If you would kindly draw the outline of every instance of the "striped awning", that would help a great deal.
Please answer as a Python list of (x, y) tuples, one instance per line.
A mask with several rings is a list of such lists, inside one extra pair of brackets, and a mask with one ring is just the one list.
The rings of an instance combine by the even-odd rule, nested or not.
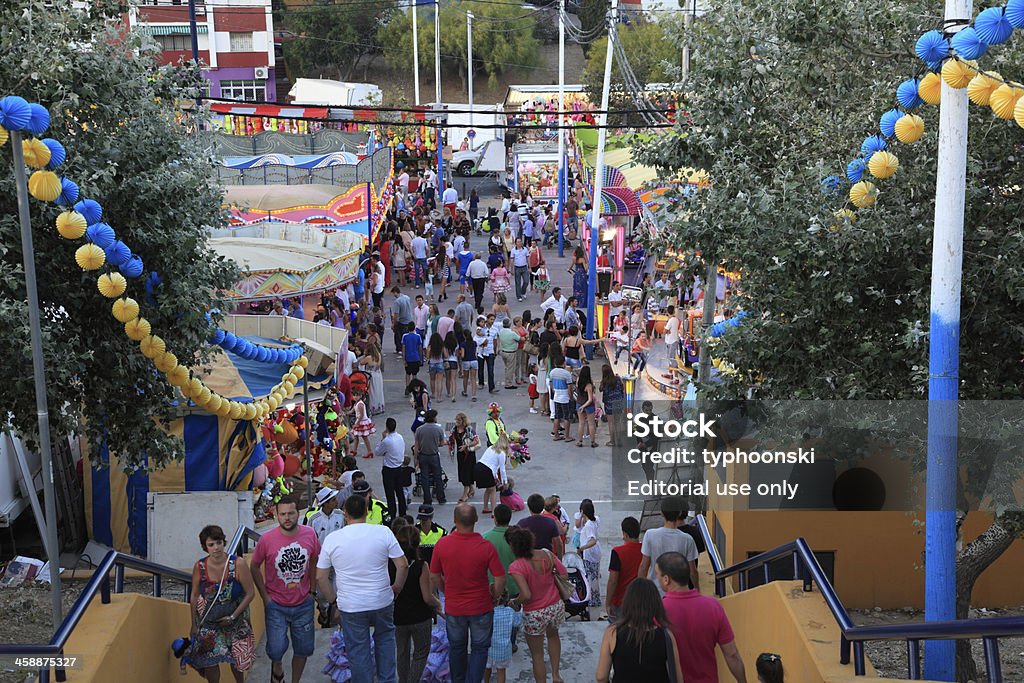
[[(144, 34), (152, 36), (175, 35), (190, 35), (190, 27), (188, 24), (182, 25), (156, 25), (150, 24), (138, 26)], [(197, 32), (200, 34), (208, 34), (208, 27), (204, 24), (197, 24)]]

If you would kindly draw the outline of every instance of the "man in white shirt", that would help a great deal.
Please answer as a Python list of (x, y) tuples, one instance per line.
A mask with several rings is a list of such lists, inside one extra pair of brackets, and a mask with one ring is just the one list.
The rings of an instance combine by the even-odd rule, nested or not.
[(371, 257), (370, 265), (372, 278), (371, 295), (374, 308), (382, 309), (382, 304), (383, 294), (385, 286), (386, 270), (378, 255), (374, 253)]
[(529, 256), (529, 249), (523, 245), (523, 239), (516, 239), (515, 243), (515, 247), (511, 250), (510, 255), (514, 271), (515, 286), (517, 301), (521, 301), (525, 298), (530, 281), (528, 260)]
[(556, 321), (560, 326), (564, 325), (567, 300), (561, 296), (561, 287), (555, 287), (552, 291), (552, 296), (542, 303), (542, 310), (545, 311), (549, 309), (553, 310)]
[(409, 192), (410, 178), (408, 172), (403, 168), (402, 172), (397, 179), (403, 200), (407, 197)]
[(494, 313), (486, 317), (480, 315), (477, 321), (477, 328), (474, 337), (474, 341), (477, 345), (478, 371), (478, 383), (482, 389), (485, 384), (485, 373), (488, 387), (490, 393), (496, 393), (494, 374), (497, 332), (494, 325), (495, 321)]
[(664, 328), (664, 341), (668, 360), (673, 360), (679, 352), (680, 333), (680, 327), (681, 323), (679, 319), (676, 315), (675, 306), (669, 305), (667, 309), (668, 319)]
[(344, 515), (338, 504), (338, 498), (339, 490), (324, 486), (318, 491), (315, 498), (317, 507), (306, 515), (305, 523), (313, 528), (322, 546), (325, 540), (330, 533), (344, 527)]
[[(317, 559), (317, 580), (321, 593), (332, 602), (336, 599), (349, 662), (352, 670), (366, 674), (372, 679), (374, 670), (381, 681), (396, 681), (397, 662), (395, 626), (393, 617), (395, 596), (402, 591), (409, 571), (408, 562), (396, 538), (387, 526), (366, 523), (367, 501), (364, 496), (354, 495), (346, 500), (344, 507), (346, 526), (329, 536)], [(396, 573), (394, 584), (389, 581), (388, 559), (395, 563)], [(332, 568), (335, 574), (335, 585), (331, 586), (330, 575)], [(375, 654), (370, 650), (371, 628)]]
[(405, 451), (405, 442), (403, 436), (397, 432), (397, 423), (394, 417), (387, 417), (385, 424), (385, 434), (381, 440), (374, 449), (374, 455), (383, 456), (382, 477), (386, 500), (392, 519), (405, 515), (407, 508), (407, 500), (400, 484), (402, 468), (408, 461)]
[(414, 269), (415, 287), (422, 287), (425, 280), (427, 268), (427, 252), (428, 246), (427, 241), (422, 235), (418, 235), (412, 239), (410, 244), (414, 263)]
[(483, 309), (482, 304), (485, 285), (489, 277), (490, 273), (486, 263), (482, 260), (480, 252), (474, 253), (474, 260), (468, 265), (467, 276), (472, 284), (476, 309), (480, 313)]
[(624, 298), (621, 289), (621, 283), (615, 280), (612, 284), (612, 288), (607, 297), (609, 309), (609, 319), (612, 320), (625, 308), (623, 302)]
[(356, 354), (350, 349), (346, 348), (344, 352), (345, 354), (343, 365), (343, 371), (346, 376), (351, 376), (357, 361)]
[(423, 195), (424, 203), (432, 209), (435, 205), (435, 195), (437, 186), (436, 179), (436, 175), (432, 168), (428, 167), (423, 175)]
[(429, 308), (425, 303), (423, 295), (416, 295), (416, 305), (413, 309), (414, 327), (416, 331), (422, 338), (426, 339), (426, 332), (427, 322), (429, 315)]
[(458, 192), (454, 187), (452, 182), (448, 182), (447, 187), (444, 191), (442, 197), (442, 202), (445, 208), (453, 219), (455, 218), (455, 212), (458, 202)]
[(466, 238), (461, 234), (457, 234), (454, 238), (452, 242), (452, 250), (453, 254), (457, 253), (462, 252), (466, 242)]

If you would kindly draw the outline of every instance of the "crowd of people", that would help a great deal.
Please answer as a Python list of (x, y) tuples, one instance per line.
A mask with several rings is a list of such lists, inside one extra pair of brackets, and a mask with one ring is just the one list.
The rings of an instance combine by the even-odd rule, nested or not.
[[(473, 505), (461, 502), (453, 508), (450, 529), (434, 521), (434, 507), (421, 504), (416, 518), (403, 514), (387, 520), (373, 516), (374, 498), (365, 480), (353, 476), (345, 491), (323, 488), (303, 525), (297, 500), (282, 498), (276, 509), (277, 526), (263, 534), (249, 560), (226, 552), (224, 531), (211, 525), (199, 533), (206, 556), (194, 565), (192, 598), (193, 634), (187, 661), (210, 681), (219, 680), (219, 664), (228, 663), (239, 682), (257, 657), (248, 608), (258, 593), (265, 607), (266, 652), (275, 682), (285, 681), (285, 658), (290, 648), (289, 679), (297, 683), (315, 649), (315, 625), (338, 626), (321, 670), (334, 681), (395, 683), (504, 681), (523, 634), (535, 682), (561, 681), (561, 630), (572, 609), (564, 587), (571, 570), (570, 556), (581, 555), (590, 577), (590, 564), (600, 564), (599, 520), (592, 501), (583, 500), (571, 521), (557, 496), (529, 495), (529, 514), (512, 524), (513, 510), (505, 504), (496, 505), (489, 528), (480, 534), (481, 516)], [(640, 520), (627, 516), (621, 523), (622, 543), (609, 551), (606, 617), (610, 622), (599, 648), (594, 681), (718, 683), (717, 650), (736, 682), (749, 680), (727, 616), (717, 599), (699, 593), (695, 528), (685, 523), (687, 509), (681, 500), (665, 500), (661, 506), (665, 525), (640, 537)], [(764, 652), (755, 663), (759, 683), (783, 683), (781, 657)], [(589, 584), (591, 601), (601, 604), (599, 587)]]

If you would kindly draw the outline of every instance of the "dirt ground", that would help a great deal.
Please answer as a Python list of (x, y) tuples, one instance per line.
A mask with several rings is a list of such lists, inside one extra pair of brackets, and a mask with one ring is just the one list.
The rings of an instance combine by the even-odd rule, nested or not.
[[(906, 646), (903, 641), (880, 641), (866, 644), (866, 653), (881, 677), (905, 678), (907, 674), (907, 661)], [(872, 625), (895, 624), (916, 621), (923, 621), (923, 611), (906, 608), (897, 610), (855, 610), (851, 612), (851, 619), (858, 625)], [(1000, 649), (1003, 681), (1024, 681), (1024, 638), (1000, 639)], [(1005, 617), (1024, 616), (1024, 607), (1012, 609), (984, 610), (971, 610), (971, 618)], [(974, 656), (979, 668), (980, 679), (977, 683), (986, 680), (985, 676), (982, 640), (971, 641)]]

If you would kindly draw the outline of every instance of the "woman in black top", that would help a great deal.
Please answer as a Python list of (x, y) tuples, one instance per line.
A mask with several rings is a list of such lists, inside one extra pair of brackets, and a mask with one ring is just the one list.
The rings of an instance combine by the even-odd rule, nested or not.
[(607, 683), (611, 680), (615, 683), (668, 683), (681, 680), (678, 647), (668, 627), (669, 623), (658, 591), (654, 584), (647, 579), (638, 577), (632, 581), (626, 591), (617, 623), (608, 627), (602, 641), (596, 677), (597, 683)]
[[(430, 650), (433, 615), (442, 613), (442, 606), (436, 595), (432, 592), (429, 569), (424, 561), (418, 557), (420, 534), (418, 527), (404, 526), (394, 532), (409, 563), (408, 575), (402, 590), (395, 598), (393, 616), (396, 632), (398, 663), (397, 668), (399, 682), (421, 680)], [(410, 654), (410, 642), (413, 647)]]
[(479, 439), (470, 425), (466, 414), (459, 412), (455, 418), (455, 425), (449, 436), (448, 445), (451, 455), (457, 460), (458, 476), (459, 481), (464, 487), (463, 495), (458, 502), (462, 503), (473, 498), (475, 491), (474, 486), (475, 482), (476, 450), (480, 443)]

